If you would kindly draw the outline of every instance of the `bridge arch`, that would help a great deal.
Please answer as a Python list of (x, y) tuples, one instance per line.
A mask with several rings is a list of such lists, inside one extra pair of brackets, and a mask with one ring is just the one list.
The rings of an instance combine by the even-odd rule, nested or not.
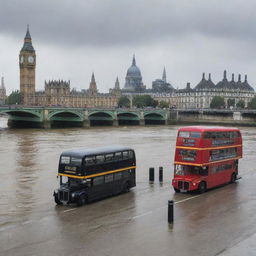
[(81, 113), (76, 111), (68, 110), (57, 110), (59, 111), (54, 111), (49, 113), (48, 116), (48, 118), (50, 122), (52, 127), (81, 127), (83, 123), (83, 115), (82, 111)]
[(42, 115), (40, 112), (36, 111), (29, 110), (23, 109), (22, 110), (18, 109), (7, 109), (3, 111), (0, 112), (8, 114), (8, 126), (15, 127), (25, 127), (23, 128), (32, 127), (41, 127), (42, 123)]
[(88, 120), (89, 118), (90, 126), (109, 126), (113, 125), (114, 117), (113, 119), (113, 114), (109, 112), (103, 111), (96, 111), (89, 113)]
[(164, 115), (160, 113), (153, 112), (151, 113), (145, 113), (144, 116), (145, 125), (161, 125), (165, 124), (165, 121), (166, 119)]
[(117, 118), (119, 126), (120, 125), (139, 125), (140, 123), (140, 118), (138, 114), (139, 113), (129, 112), (121, 112), (117, 114)]

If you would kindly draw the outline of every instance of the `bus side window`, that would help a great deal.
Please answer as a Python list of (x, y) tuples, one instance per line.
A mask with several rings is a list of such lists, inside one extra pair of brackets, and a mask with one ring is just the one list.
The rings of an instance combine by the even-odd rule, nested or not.
[(116, 172), (118, 173), (114, 173), (114, 180), (120, 180), (122, 177), (122, 172)]
[(85, 162), (85, 165), (89, 166), (87, 165), (91, 165), (95, 164), (95, 157), (93, 156), (87, 156), (85, 159), (84, 164)]
[(210, 139), (211, 137), (211, 133), (209, 132), (205, 132), (204, 135), (204, 139)]
[(105, 183), (112, 182), (113, 180), (113, 174), (107, 174), (109, 175), (105, 175)]
[(96, 158), (96, 164), (100, 164), (104, 162), (105, 160), (104, 155), (97, 155)]
[(93, 184), (94, 186), (99, 185), (104, 183), (104, 176), (97, 176), (99, 177), (95, 177), (93, 180)]
[(122, 160), (122, 152), (116, 152), (115, 155), (115, 159), (116, 161), (121, 160)]
[(129, 151), (129, 159), (133, 159), (134, 158), (134, 154), (133, 151)]
[(106, 162), (111, 162), (114, 158), (114, 154), (112, 153), (110, 154), (106, 154), (105, 157)]
[(129, 155), (128, 151), (124, 151), (123, 154), (123, 159), (129, 159)]

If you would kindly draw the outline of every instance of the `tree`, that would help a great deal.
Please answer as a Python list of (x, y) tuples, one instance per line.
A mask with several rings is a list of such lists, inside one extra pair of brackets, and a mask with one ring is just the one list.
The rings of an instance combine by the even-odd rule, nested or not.
[(256, 97), (252, 98), (252, 99), (248, 104), (248, 108), (252, 109), (256, 109)]
[(225, 102), (223, 97), (219, 96), (214, 96), (210, 104), (210, 108), (224, 108), (225, 106)]
[(7, 102), (5, 103), (9, 105), (16, 104), (20, 104), (22, 100), (21, 94), (17, 89), (16, 91), (12, 91), (12, 93), (7, 97), (5, 102)]
[(150, 95), (136, 95), (133, 99), (133, 105), (139, 108), (141, 108), (149, 106), (153, 107), (157, 106), (158, 102), (153, 99)]
[(164, 101), (160, 101), (159, 106), (158, 104), (159, 108), (169, 108), (169, 103)]
[(227, 101), (227, 103), (228, 107), (232, 107), (230, 106), (234, 107), (235, 105), (235, 99), (230, 99), (230, 97)]
[(243, 109), (245, 107), (245, 103), (244, 100), (239, 100), (237, 104), (236, 105), (237, 108), (239, 108)]
[(126, 96), (121, 96), (118, 101), (118, 106), (121, 107), (130, 107), (130, 101), (128, 97)]

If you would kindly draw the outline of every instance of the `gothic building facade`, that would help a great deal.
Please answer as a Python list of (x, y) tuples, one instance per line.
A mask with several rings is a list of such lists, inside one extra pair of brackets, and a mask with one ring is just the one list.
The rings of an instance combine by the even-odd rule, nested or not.
[[(20, 77), (20, 91), (22, 95), (23, 105), (53, 106), (82, 107), (117, 107), (119, 99), (121, 95), (126, 95), (131, 99), (134, 95), (143, 94), (148, 94), (158, 101), (167, 101), (170, 107), (182, 108), (209, 108), (212, 100), (214, 96), (219, 96), (223, 97), (227, 107), (230, 100), (234, 103), (234, 107), (240, 101), (244, 102), (246, 108), (250, 101), (255, 95), (255, 91), (250, 85), (247, 80), (247, 76), (241, 82), (241, 75), (238, 76), (238, 80), (236, 82), (233, 73), (230, 82), (227, 78), (227, 72), (224, 70), (224, 75), (222, 80), (215, 85), (211, 78), (211, 74), (206, 80), (204, 73), (200, 82), (193, 89), (188, 82), (186, 89), (176, 89), (167, 81), (165, 67), (163, 72), (162, 79), (157, 79), (152, 82), (152, 89), (147, 89), (143, 83), (140, 69), (136, 64), (135, 56), (133, 55), (132, 64), (127, 71), (124, 88), (120, 90), (120, 84), (117, 78), (113, 89), (109, 89), (109, 93), (99, 93), (97, 87), (94, 72), (92, 75), (89, 88), (81, 91), (77, 91), (71, 88), (70, 81), (56, 80), (45, 82), (45, 86), (43, 91), (36, 91), (35, 81), (36, 71), (36, 53), (33, 46), (29, 28), (28, 28), (24, 39), (24, 43), (19, 55)], [(0, 105), (1, 103), (1, 95), (5, 95), (5, 89), (2, 81), (0, 89)]]
[(32, 42), (32, 41), (28, 26), (24, 41), (24, 43), (19, 55), (20, 71), (20, 90), (22, 97), (22, 103), (25, 105), (50, 106), (82, 107), (116, 107), (121, 93), (118, 78), (116, 82), (114, 89), (110, 89), (110, 93), (99, 93), (97, 87), (95, 79), (94, 72), (92, 75), (90, 84), (89, 89), (80, 91), (79, 92), (73, 89), (71, 91), (70, 81), (56, 80), (45, 82), (44, 91), (36, 91), (35, 81), (36, 69), (36, 54)]

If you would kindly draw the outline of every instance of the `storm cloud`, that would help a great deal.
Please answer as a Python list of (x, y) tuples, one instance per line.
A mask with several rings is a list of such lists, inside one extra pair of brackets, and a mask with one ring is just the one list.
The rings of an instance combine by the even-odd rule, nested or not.
[[(34, 46), (37, 51), (38, 58), (37, 67), (38, 72), (37, 81), (37, 89), (43, 89), (43, 80), (55, 78), (72, 79), (71, 84), (80, 89), (88, 86), (91, 72), (95, 70), (99, 83), (99, 88), (106, 91), (109, 87), (113, 87), (116, 74), (121, 76), (121, 83), (124, 82), (125, 73), (131, 62), (132, 53), (136, 53), (138, 65), (141, 69), (145, 84), (150, 88), (152, 80), (161, 76), (162, 69), (165, 64), (171, 83), (176, 87), (184, 87), (187, 81), (191, 81), (193, 87), (199, 81), (202, 71), (211, 72), (216, 76), (212, 78), (220, 81), (223, 69), (227, 68), (230, 72), (241, 73), (247, 73), (253, 86), (256, 79), (254, 72), (256, 63), (255, 48), (255, 30), (256, 18), (254, 14), (256, 7), (256, 2), (252, 0), (245, 1), (239, 0), (132, 0), (75, 0), (46, 0), (42, 1), (32, 0), (12, 0), (10, 1), (1, 1), (0, 16), (0, 75), (5, 76), (12, 89), (18, 88), (17, 59), (18, 52), (21, 47), (27, 24), (29, 24)], [(5, 64), (14, 62), (13, 67)], [(76, 62), (76, 67), (69, 62)], [(6, 52), (14, 55), (9, 57)], [(12, 78), (14, 73), (17, 78)]]

